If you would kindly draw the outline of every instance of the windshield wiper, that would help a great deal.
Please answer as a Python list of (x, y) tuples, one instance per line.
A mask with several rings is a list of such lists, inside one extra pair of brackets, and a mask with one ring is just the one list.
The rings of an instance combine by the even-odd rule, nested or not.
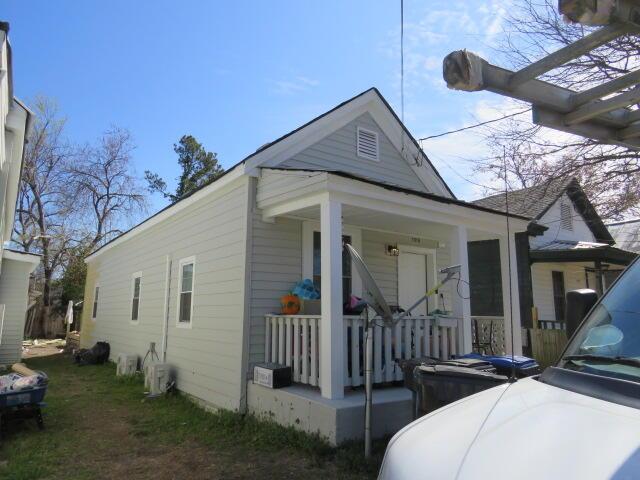
[(569, 355), (562, 358), (562, 360), (570, 361), (579, 360), (589, 361), (603, 363), (616, 364), (627, 365), (636, 367), (640, 368), (640, 359), (629, 357), (624, 357), (620, 356), (612, 357), (600, 355), (588, 354), (577, 354), (575, 355)]

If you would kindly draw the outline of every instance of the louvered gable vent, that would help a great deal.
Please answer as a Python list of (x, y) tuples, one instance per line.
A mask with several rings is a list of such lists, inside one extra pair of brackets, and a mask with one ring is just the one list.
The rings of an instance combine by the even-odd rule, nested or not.
[(561, 214), (561, 228), (571, 231), (573, 230), (572, 213), (572, 207), (568, 204), (563, 202), (560, 206)]
[(376, 161), (380, 160), (379, 159), (378, 133), (376, 132), (359, 127), (357, 129), (357, 155), (360, 157)]

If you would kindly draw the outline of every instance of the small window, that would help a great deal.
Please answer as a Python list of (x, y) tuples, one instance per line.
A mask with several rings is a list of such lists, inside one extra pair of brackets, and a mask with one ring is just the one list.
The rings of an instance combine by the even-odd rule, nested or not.
[(566, 230), (573, 231), (572, 214), (572, 209), (570, 204), (565, 203), (561, 203), (560, 207), (561, 211), (561, 228)]
[(195, 258), (191, 258), (180, 260), (179, 298), (178, 301), (178, 324), (184, 325), (188, 325), (191, 323), (193, 307), (193, 298), (194, 276)]
[(141, 291), (141, 273), (134, 273), (132, 280), (132, 298), (131, 317), (131, 321), (136, 322), (138, 321), (139, 317), (140, 295)]
[(92, 319), (96, 320), (97, 316), (98, 306), (99, 290), (99, 286), (96, 286), (94, 291), (94, 295), (92, 313)]
[(376, 132), (359, 127), (357, 127), (357, 156), (371, 160), (378, 161), (379, 157), (378, 137), (378, 133)]

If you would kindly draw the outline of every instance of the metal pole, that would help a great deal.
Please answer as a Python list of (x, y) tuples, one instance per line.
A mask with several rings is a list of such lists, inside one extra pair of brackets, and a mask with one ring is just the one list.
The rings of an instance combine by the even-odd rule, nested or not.
[(372, 327), (369, 319), (368, 308), (365, 308), (365, 458), (370, 458), (372, 449), (372, 437), (371, 433), (372, 413), (372, 358), (373, 354), (372, 345)]

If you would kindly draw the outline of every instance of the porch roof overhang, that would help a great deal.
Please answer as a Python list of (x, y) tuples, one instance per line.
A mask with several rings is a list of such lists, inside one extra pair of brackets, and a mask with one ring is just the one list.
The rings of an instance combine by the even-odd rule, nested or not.
[(602, 262), (620, 265), (627, 265), (636, 258), (637, 254), (635, 253), (609, 246), (610, 245), (582, 242), (576, 242), (572, 245), (568, 245), (569, 242), (555, 242), (539, 249), (532, 249), (530, 252), (531, 263), (556, 262)]
[(510, 233), (530, 231), (531, 219), (520, 215), (510, 214), (458, 200), (387, 184), (340, 171), (262, 168), (258, 186), (256, 202), (265, 220), (269, 221), (279, 216), (295, 216), (297, 212), (302, 212), (318, 205), (329, 196), (333, 199), (349, 206), (379, 213), (453, 226), (463, 225), (478, 231), (502, 235), (507, 233), (507, 223)]

